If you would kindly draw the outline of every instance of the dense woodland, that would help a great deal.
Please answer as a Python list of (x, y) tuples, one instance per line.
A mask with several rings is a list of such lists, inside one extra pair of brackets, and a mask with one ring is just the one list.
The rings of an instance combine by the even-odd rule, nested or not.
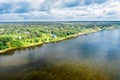
[(109, 22), (110, 23), (104, 22), (98, 22), (100, 23), (94, 22), (84, 22), (86, 23), (82, 22), (53, 22), (49, 23), (1, 23), (0, 26), (0, 50), (2, 50), (10, 48), (22, 47), (30, 45), (38, 44), (46, 42), (61, 40), (61, 39), (66, 38), (69, 36), (74, 35), (79, 33), (83, 33), (83, 34), (85, 33), (94, 32), (102, 30), (109, 29), (120, 28), (120, 24), (119, 23)]

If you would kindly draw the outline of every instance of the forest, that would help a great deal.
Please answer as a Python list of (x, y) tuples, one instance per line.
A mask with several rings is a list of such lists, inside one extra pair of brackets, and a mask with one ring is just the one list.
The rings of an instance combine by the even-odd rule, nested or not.
[(57, 41), (64, 39), (65, 39), (72, 36), (73, 35), (80, 34), (78, 33), (85, 34), (89, 33), (103, 30), (107, 29), (111, 29), (120, 28), (120, 24), (119, 23), (115, 24), (117, 23), (109, 23), (103, 22), (99, 23), (95, 22), (94, 23), (88, 22), (87, 23), (81, 22), (49, 22), (47, 23), (41, 23), (43, 24), (39, 23), (4, 23), (0, 24), (0, 50), (3, 50), (11, 48), (15, 48), (28, 46), (44, 43), (48, 42)]

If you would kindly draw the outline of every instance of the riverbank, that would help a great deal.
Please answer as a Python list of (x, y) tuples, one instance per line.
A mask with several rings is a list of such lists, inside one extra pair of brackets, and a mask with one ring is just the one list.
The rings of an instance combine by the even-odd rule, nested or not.
[(21, 47), (17, 47), (9, 48), (4, 50), (0, 50), (0, 54), (3, 54), (8, 51), (17, 49), (22, 48), (33, 47), (34, 46), (41, 45), (54, 42), (58, 42), (64, 40), (71, 38), (72, 38), (82, 35), (91, 33), (101, 31), (99, 30), (88, 30), (90, 31), (86, 30), (88, 31), (84, 32), (72, 35), (66, 37), (60, 38), (59, 37), (54, 39), (50, 41), (43, 42), (39, 42), (35, 44), (29, 44)]

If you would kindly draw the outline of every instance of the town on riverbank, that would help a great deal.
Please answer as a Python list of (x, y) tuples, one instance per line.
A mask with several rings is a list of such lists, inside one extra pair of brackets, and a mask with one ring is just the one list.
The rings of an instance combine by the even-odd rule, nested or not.
[(11, 49), (13, 49), (23, 47), (28, 47), (33, 46), (50, 42), (54, 42), (63, 40), (68, 38), (75, 37), (82, 34), (86, 34), (103, 30), (110, 29), (120, 28), (120, 24), (116, 22), (108, 22), (110, 23), (104, 22), (73, 22), (47, 22), (43, 23), (35, 22), (27, 22), (25, 23), (19, 22), (17, 23), (1, 23), (0, 26), (0, 53), (2, 53)]

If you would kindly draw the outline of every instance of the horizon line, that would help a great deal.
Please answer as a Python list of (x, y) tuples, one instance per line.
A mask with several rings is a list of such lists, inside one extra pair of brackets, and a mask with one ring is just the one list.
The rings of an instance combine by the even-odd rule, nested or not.
[(51, 20), (47, 21), (34, 21), (30, 20), (32, 21), (0, 21), (0, 23), (9, 22), (120, 22), (120, 20), (66, 20), (60, 21), (56, 20), (50, 21)]

